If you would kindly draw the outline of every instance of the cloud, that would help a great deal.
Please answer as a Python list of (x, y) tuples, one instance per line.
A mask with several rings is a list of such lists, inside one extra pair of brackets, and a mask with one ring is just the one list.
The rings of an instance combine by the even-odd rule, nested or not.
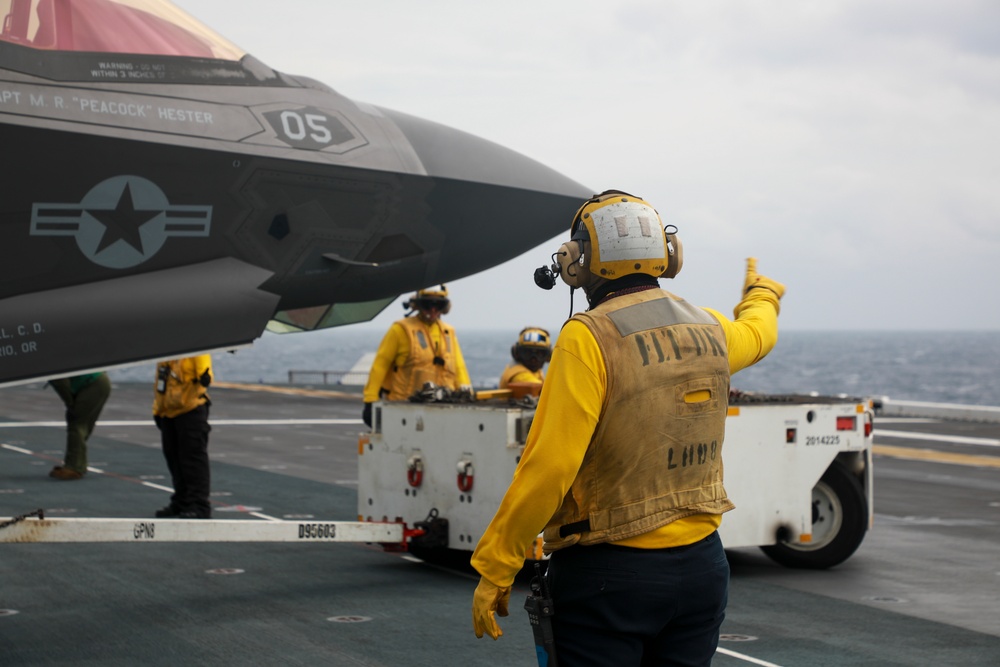
[[(728, 310), (738, 294), (745, 256), (759, 255), (761, 269), (789, 285), (781, 326), (807, 329), (1000, 328), (1000, 312), (989, 276), (1000, 253), (1000, 33), (1000, 6), (984, 1), (839, 0), (825, 3), (712, 1), (688, 2), (511, 1), (475, 7), (450, 1), (342, 3), (294, 0), (281, 6), (288, 19), (274, 20), (273, 5), (246, 0), (237, 16), (221, 3), (177, 2), (274, 68), (319, 79), (354, 99), (405, 111), (476, 134), (524, 153), (597, 190), (615, 187), (643, 196), (680, 228), (686, 251), (685, 270), (670, 287), (696, 303)], [(565, 292), (539, 293), (530, 274), (559, 245), (555, 239), (511, 263), (453, 284), (456, 307), (450, 319), (460, 325), (497, 328), (535, 323), (557, 328), (569, 308)]]

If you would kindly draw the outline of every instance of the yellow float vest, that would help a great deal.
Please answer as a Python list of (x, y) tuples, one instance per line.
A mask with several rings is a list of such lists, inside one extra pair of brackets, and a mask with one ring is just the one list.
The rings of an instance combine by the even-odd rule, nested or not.
[[(437, 323), (440, 328), (441, 338), (435, 350), (430, 326), (417, 317), (408, 317), (398, 321), (408, 336), (410, 347), (410, 354), (402, 365), (393, 369), (388, 400), (405, 400), (423, 387), (426, 382), (451, 389), (457, 389), (456, 382), (457, 374), (455, 354), (456, 336), (454, 328), (439, 319)], [(435, 364), (435, 357), (441, 360)]]
[(577, 543), (585, 545), (624, 539), (648, 532), (678, 519), (701, 513), (719, 514), (734, 508), (723, 487), (722, 445), (728, 405), (729, 373), (726, 342), (721, 326), (708, 313), (663, 290), (653, 289), (613, 298), (587, 312), (574, 315), (592, 331), (606, 364), (607, 390), (598, 423), (577, 476), (563, 502), (543, 532), (546, 553)]
[(532, 371), (522, 364), (518, 363), (507, 366), (503, 372), (499, 381), (499, 389), (507, 388), (513, 378), (523, 373), (531, 375), (534, 378), (532, 382), (542, 383), (544, 379), (544, 375), (542, 370)]

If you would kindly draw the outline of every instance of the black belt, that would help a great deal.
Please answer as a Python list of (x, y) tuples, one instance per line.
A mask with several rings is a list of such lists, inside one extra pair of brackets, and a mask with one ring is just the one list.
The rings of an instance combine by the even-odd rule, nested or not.
[(564, 538), (574, 534), (590, 531), (591, 527), (589, 519), (584, 520), (564, 525), (559, 528), (559, 533), (560, 537)]

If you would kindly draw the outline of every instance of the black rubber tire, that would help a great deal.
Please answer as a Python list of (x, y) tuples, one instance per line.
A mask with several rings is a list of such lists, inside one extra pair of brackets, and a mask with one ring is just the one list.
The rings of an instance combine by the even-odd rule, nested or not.
[(812, 491), (813, 517), (813, 541), (806, 543), (788, 541), (761, 547), (762, 551), (773, 560), (787, 567), (805, 569), (826, 569), (842, 563), (853, 554), (863, 541), (868, 527), (867, 502), (860, 481), (842, 464), (834, 460)]

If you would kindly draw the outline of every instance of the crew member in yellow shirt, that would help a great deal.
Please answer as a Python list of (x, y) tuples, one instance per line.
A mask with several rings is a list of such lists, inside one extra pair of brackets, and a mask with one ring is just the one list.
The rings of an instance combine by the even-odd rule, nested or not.
[(470, 377), (453, 327), (441, 320), (441, 315), (449, 313), (451, 305), (446, 286), (421, 290), (403, 305), (413, 313), (393, 323), (383, 338), (376, 353), (363, 394), (364, 405), (363, 418), (365, 424), (371, 427), (371, 405), (381, 399), (392, 401), (406, 400), (428, 382), (450, 390), (472, 389)]
[(153, 408), (154, 420), (161, 433), (162, 449), (171, 476), (174, 491), (169, 504), (155, 513), (156, 517), (202, 519), (211, 518), (210, 493), (210, 465), (208, 453), (210, 399), (206, 390), (212, 381), (211, 356), (206, 354), (157, 363)]
[(507, 366), (502, 373), (499, 383), (499, 389), (506, 389), (510, 383), (518, 383), (541, 384), (544, 379), (543, 366), (551, 359), (551, 338), (547, 330), (537, 327), (526, 327), (519, 333), (517, 341), (511, 348), (511, 355), (514, 363)]
[(674, 227), (665, 228), (657, 212), (644, 200), (620, 191), (607, 191), (584, 202), (571, 224), (571, 239), (554, 254), (553, 269), (536, 271), (536, 283), (551, 288), (556, 273), (573, 289), (584, 289), (590, 308), (567, 321), (560, 332), (523, 455), (501, 505), (473, 554), (472, 564), (482, 576), (474, 595), (472, 614), (476, 635), (501, 636), (494, 614), (506, 616), (512, 581), (523, 565), (527, 548), (542, 531), (545, 552), (551, 555), (546, 575), (555, 613), (552, 619), (556, 653), (560, 666), (666, 664), (709, 665), (716, 649), (728, 594), (729, 568), (717, 531), (723, 513), (733, 508), (723, 486), (722, 449), (730, 375), (761, 360), (777, 342), (777, 318), (784, 285), (756, 273), (756, 260), (748, 259), (745, 284), (732, 321), (716, 310), (696, 307), (659, 287), (658, 277), (673, 278), (682, 266), (682, 249)]

